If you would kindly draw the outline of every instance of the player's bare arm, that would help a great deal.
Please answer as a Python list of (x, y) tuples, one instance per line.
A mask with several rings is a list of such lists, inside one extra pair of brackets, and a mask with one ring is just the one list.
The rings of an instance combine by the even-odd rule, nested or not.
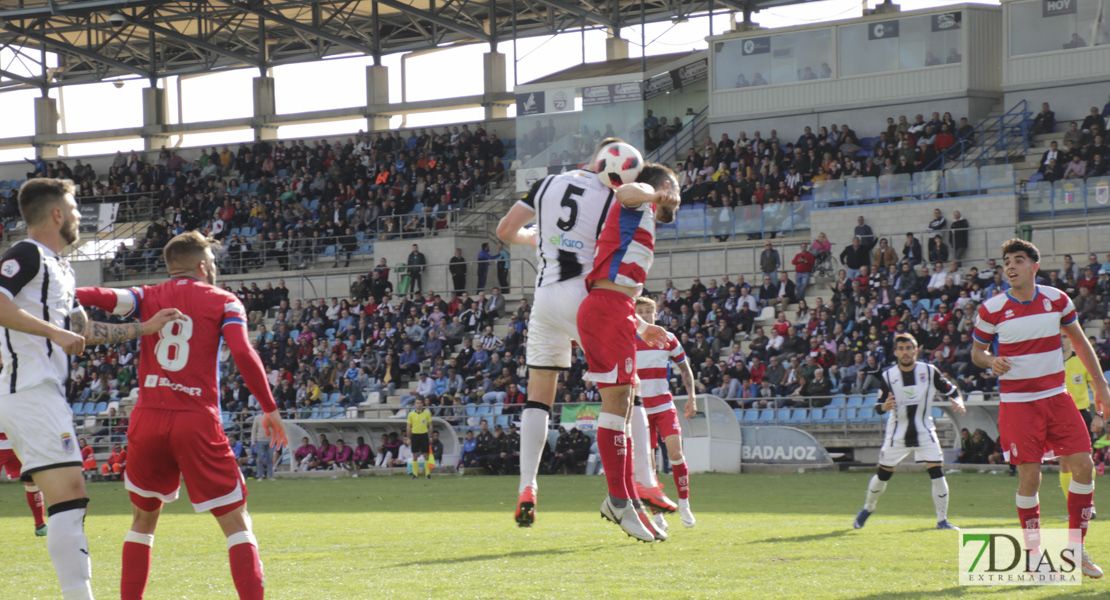
[(1009, 358), (996, 356), (992, 355), (989, 351), (989, 345), (975, 340), (971, 355), (973, 363), (983, 369), (990, 369), (996, 377), (1003, 375), (1011, 369), (1011, 362)]
[(516, 203), (499, 222), (496, 231), (497, 237), (506, 243), (520, 245), (537, 246), (536, 230), (524, 228), (535, 218), (535, 211), (520, 203)]
[(84, 351), (85, 339), (81, 336), (52, 324), (32, 315), (19, 307), (6, 295), (0, 293), (0, 326), (9, 329), (46, 338), (61, 347), (66, 354), (75, 355)]
[[(651, 346), (661, 348), (664, 346), (667, 340), (667, 331), (660, 326), (649, 323), (637, 315), (637, 333), (644, 342)], [(619, 286), (613, 283), (610, 287), (602, 285), (601, 287), (608, 287), (623, 288), (619, 291), (633, 295), (628, 290), (627, 286)]]
[(1099, 362), (1090, 343), (1077, 320), (1070, 324), (1062, 326), (1062, 330), (1071, 342), (1075, 353), (1080, 359), (1090, 375), (1092, 380), (1090, 385), (1094, 392), (1097, 411), (1092, 420), (1092, 428), (1102, 429), (1105, 423), (1104, 418), (1106, 406), (1110, 403), (1110, 390)]
[(696, 387), (692, 370), (689, 364), (689, 359), (679, 362), (679, 369), (683, 384), (687, 392), (688, 399), (684, 408), (684, 415), (688, 418), (692, 418), (697, 411)]
[(678, 189), (673, 186), (673, 182), (662, 189), (656, 191), (651, 185), (636, 182), (623, 185), (616, 190), (615, 198), (625, 207), (634, 208), (646, 203), (654, 203), (658, 206), (678, 207), (681, 202)]
[(73, 333), (85, 337), (85, 343), (89, 345), (114, 344), (119, 343), (145, 335), (153, 334), (161, 330), (166, 324), (183, 317), (182, 313), (176, 309), (162, 309), (147, 321), (140, 323), (113, 324), (89, 320), (83, 308), (79, 309), (71, 315)]

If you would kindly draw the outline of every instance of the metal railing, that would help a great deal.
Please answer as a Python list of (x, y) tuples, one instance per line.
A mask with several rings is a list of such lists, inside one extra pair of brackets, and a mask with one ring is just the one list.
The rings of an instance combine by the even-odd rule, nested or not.
[(675, 240), (694, 238), (708, 241), (712, 236), (723, 240), (736, 235), (746, 235), (756, 239), (781, 234), (789, 234), (810, 229), (810, 215), (815, 203), (810, 200), (797, 200), (768, 204), (764, 206), (754, 205), (736, 207), (712, 208), (693, 206), (682, 207), (677, 211), (675, 221), (669, 224), (657, 223), (656, 241)]
[(938, 170), (917, 172), (913, 174), (884, 175), (879, 177), (861, 177), (833, 180), (826, 180), (815, 183), (813, 192), (814, 202), (818, 209), (852, 206), (863, 204), (882, 204), (898, 201), (933, 200), (946, 197), (1006, 193), (1015, 193), (1017, 188), (1013, 166), (1009, 164), (991, 166), (954, 168), (942, 172)]
[[(446, 293), (466, 291), (474, 299), (479, 292), (490, 291), (497, 286), (504, 295), (529, 294), (534, 288), (537, 269), (532, 260), (525, 258), (510, 258), (504, 272), (505, 286), (501, 286), (499, 260), (484, 261), (470, 260), (460, 263), (467, 268), (464, 287), (458, 289), (454, 287), (449, 263), (438, 263), (423, 265), (420, 273), (421, 293), (426, 296), (432, 291), (446, 297)], [(405, 262), (390, 266), (395, 296), (413, 292), (413, 273)], [(431, 282), (446, 282), (446, 287), (436, 288), (427, 284)], [(515, 307), (506, 306), (506, 310), (515, 310)], [(485, 275), (480, 274), (484, 265)]]
[(987, 117), (971, 132), (957, 140), (956, 147), (964, 148), (964, 152), (946, 152), (937, 157), (926, 169), (944, 169), (971, 166), (981, 166), (1001, 160), (1005, 163), (1015, 162), (1019, 158), (1025, 156), (1028, 150), (1031, 133), (1030, 125), (1033, 113), (1027, 110), (1027, 101), (1023, 99), (1003, 114)]
[(695, 147), (700, 135), (708, 131), (708, 106), (699, 111), (690, 122), (684, 124), (667, 140), (646, 155), (646, 160), (665, 164), (679, 160), (682, 150)]
[(1054, 182), (1041, 181), (1025, 183), (1021, 188), (1019, 209), (1022, 218), (1048, 217), (1052, 219), (1059, 217), (1086, 217), (1092, 213), (1110, 213), (1110, 176), (1094, 178), (1058, 180)]

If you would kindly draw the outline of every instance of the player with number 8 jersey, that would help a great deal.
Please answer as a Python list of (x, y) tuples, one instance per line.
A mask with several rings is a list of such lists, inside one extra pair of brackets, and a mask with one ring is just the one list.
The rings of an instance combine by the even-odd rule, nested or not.
[(232, 575), (240, 598), (259, 599), (263, 597), (262, 568), (246, 508), (247, 489), (221, 424), (218, 361), (221, 342), (226, 343), (246, 385), (263, 410), (261, 422), (276, 447), (288, 443), (260, 358), (248, 341), (245, 310), (236, 296), (215, 286), (216, 268), (209, 241), (194, 231), (171, 239), (163, 253), (171, 279), (158, 285), (129, 288), (79, 288), (76, 293), (82, 305), (97, 307), (121, 316), (150, 315), (165, 307), (177, 308), (184, 316), (167, 324), (155, 335), (142, 338), (138, 376), (139, 396), (129, 426), (129, 461), (124, 482), (136, 509), (131, 531), (124, 540), (121, 594), (123, 600), (142, 599), (148, 579), (153, 535), (163, 503), (177, 499), (182, 478), (196, 512), (212, 512), (227, 537)]

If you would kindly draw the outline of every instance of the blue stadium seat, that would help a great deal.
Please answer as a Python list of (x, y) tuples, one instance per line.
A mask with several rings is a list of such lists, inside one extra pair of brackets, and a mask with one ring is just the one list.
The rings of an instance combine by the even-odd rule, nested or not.
[(466, 416), (474, 416), (478, 414), (477, 412), (478, 406), (473, 404), (465, 405)]
[(809, 413), (808, 409), (802, 408), (795, 408), (792, 412), (791, 417), (789, 422), (797, 424), (808, 424), (809, 420)]
[(479, 405), (477, 409), (476, 414), (480, 416), (484, 416), (492, 414), (490, 405)]
[(838, 394), (833, 397), (830, 403), (826, 408), (842, 408), (846, 406), (847, 398), (844, 394)]
[(93, 403), (87, 402), (76, 402), (72, 408), (74, 415), (79, 417), (88, 415)]
[(733, 412), (739, 422), (742, 422), (744, 419), (744, 413), (745, 413), (744, 409), (738, 408), (734, 409), (733, 408)]
[(878, 401), (880, 394), (877, 390), (873, 392), (870, 392), (863, 397), (863, 402), (864, 406), (872, 406), (878, 403)]
[(863, 398), (860, 396), (854, 396), (849, 397), (846, 406), (850, 408), (857, 408), (863, 405)]
[(277, 175), (281, 178), (286, 178), (288, 174), (286, 169), (279, 169)]
[(500, 425), (503, 427), (508, 427), (511, 417), (510, 415), (502, 415), (504, 414), (495, 416), (494, 425)]
[(241, 228), (237, 227), (233, 227), (229, 232), (230, 237), (231, 236), (235, 236), (240, 234), (241, 232)]
[(759, 409), (758, 421), (773, 421), (775, 412), (775, 409)]
[(490, 414), (495, 415), (502, 415), (504, 410), (505, 405), (500, 403), (496, 404), (492, 404)]
[(338, 392), (332, 392), (328, 397), (328, 405), (338, 405), (340, 398), (341, 394)]
[(753, 408), (749, 408), (744, 410), (745, 416), (745, 422), (753, 422), (757, 421), (760, 417), (761, 409)]
[(831, 424), (836, 423), (841, 423), (843, 420), (845, 408), (841, 407), (832, 407), (834, 408), (825, 407), (823, 419), (826, 422)]
[(787, 408), (780, 408), (777, 412), (776, 418), (779, 424), (790, 421), (791, 415), (791, 409)]
[(944, 413), (942, 409), (938, 407), (933, 407), (931, 411), (931, 415), (934, 420), (944, 417)]
[(313, 199), (309, 204), (308, 208), (313, 211), (317, 210), (319, 206), (319, 199)]
[(368, 242), (362, 242), (359, 246), (359, 248), (356, 254), (363, 255), (372, 255), (374, 252), (374, 247), (372, 243)]
[(290, 338), (295, 340), (295, 339), (299, 337), (301, 333), (299, 329), (294, 329), (289, 332)]
[(336, 257), (336, 246), (332, 245), (328, 245), (320, 256), (320, 258)]
[(824, 409), (820, 408), (810, 409), (810, 416), (813, 423), (817, 423), (823, 420)]
[(101, 401), (94, 406), (92, 410), (89, 414), (96, 415), (102, 413), (107, 412), (108, 408), (108, 403), (105, 401)]
[(413, 207), (409, 214), (422, 214), (424, 206), (421, 202), (416, 202)]
[(0, 189), (9, 189), (10, 185), (8, 181), (6, 180), (0, 180)]
[(874, 412), (874, 408), (871, 406), (865, 406), (858, 409), (856, 417), (852, 422), (857, 423), (877, 422), (877, 417)]

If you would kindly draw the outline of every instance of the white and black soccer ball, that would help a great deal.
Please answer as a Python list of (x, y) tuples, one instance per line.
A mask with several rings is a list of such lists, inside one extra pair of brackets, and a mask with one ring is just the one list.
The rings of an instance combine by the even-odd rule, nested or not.
[(620, 142), (614, 142), (601, 147), (597, 155), (596, 171), (602, 183), (611, 189), (615, 189), (625, 184), (634, 182), (642, 170), (644, 163), (641, 153), (634, 147), (626, 143)]

